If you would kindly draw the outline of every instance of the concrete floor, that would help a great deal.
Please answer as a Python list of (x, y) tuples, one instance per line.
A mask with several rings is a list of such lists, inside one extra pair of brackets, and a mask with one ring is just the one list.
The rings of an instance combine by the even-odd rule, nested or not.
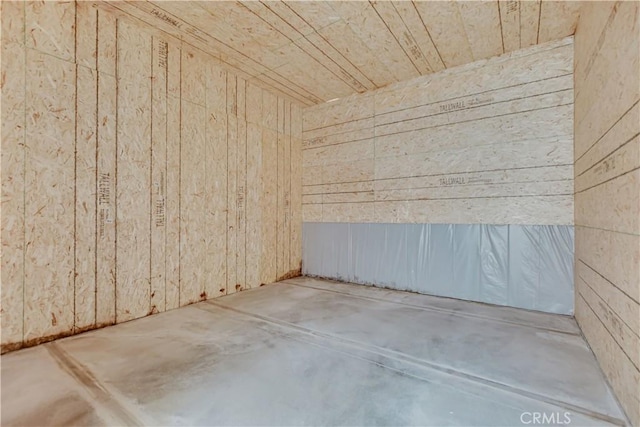
[(625, 424), (624, 417), (573, 318), (307, 278), (298, 278), (4, 355), (2, 361), (2, 425), (500, 425), (510, 426), (532, 424), (535, 416), (574, 426)]

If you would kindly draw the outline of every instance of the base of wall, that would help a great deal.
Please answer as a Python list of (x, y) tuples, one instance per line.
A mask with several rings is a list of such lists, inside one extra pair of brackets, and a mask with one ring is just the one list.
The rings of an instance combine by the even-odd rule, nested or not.
[(541, 226), (465, 224), (372, 224), (336, 223), (303, 223), (303, 274), (440, 296), (554, 313), (572, 315), (574, 311), (573, 267), (574, 263), (574, 231), (572, 226)]

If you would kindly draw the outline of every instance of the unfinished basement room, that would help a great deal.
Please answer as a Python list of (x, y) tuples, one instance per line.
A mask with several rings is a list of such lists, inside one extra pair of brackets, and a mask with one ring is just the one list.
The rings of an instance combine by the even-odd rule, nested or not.
[(3, 426), (640, 426), (640, 1), (157, 1), (1, 1), (1, 293), (0, 419)]

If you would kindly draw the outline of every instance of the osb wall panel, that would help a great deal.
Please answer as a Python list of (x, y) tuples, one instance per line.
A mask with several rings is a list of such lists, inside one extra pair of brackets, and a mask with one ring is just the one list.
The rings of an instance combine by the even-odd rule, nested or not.
[(640, 260), (640, 81), (640, 47), (637, 35), (640, 31), (640, 7), (637, 2), (587, 3), (581, 11), (575, 38), (575, 152), (576, 318), (582, 330), (633, 425), (640, 424)]
[(301, 168), (291, 160), (301, 161), (301, 107), (269, 92), (222, 68), (219, 61), (203, 51), (109, 8), (82, 2), (2, 2), (2, 308), (2, 352), (98, 327), (118, 323), (300, 274)]
[(548, 224), (573, 225), (573, 38), (563, 40), (532, 47), (488, 60), (450, 69), (386, 88), (305, 109), (303, 121), (303, 188), (302, 197), (304, 221), (317, 222)]

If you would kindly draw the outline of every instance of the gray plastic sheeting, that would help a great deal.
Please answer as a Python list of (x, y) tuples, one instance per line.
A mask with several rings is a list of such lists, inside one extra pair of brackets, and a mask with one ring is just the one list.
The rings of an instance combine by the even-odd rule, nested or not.
[(339, 223), (303, 223), (303, 273), (307, 275), (435, 295), (562, 314), (573, 314), (574, 306), (573, 274), (574, 256), (574, 231), (572, 226), (551, 226), (436, 224), (361, 224)]

